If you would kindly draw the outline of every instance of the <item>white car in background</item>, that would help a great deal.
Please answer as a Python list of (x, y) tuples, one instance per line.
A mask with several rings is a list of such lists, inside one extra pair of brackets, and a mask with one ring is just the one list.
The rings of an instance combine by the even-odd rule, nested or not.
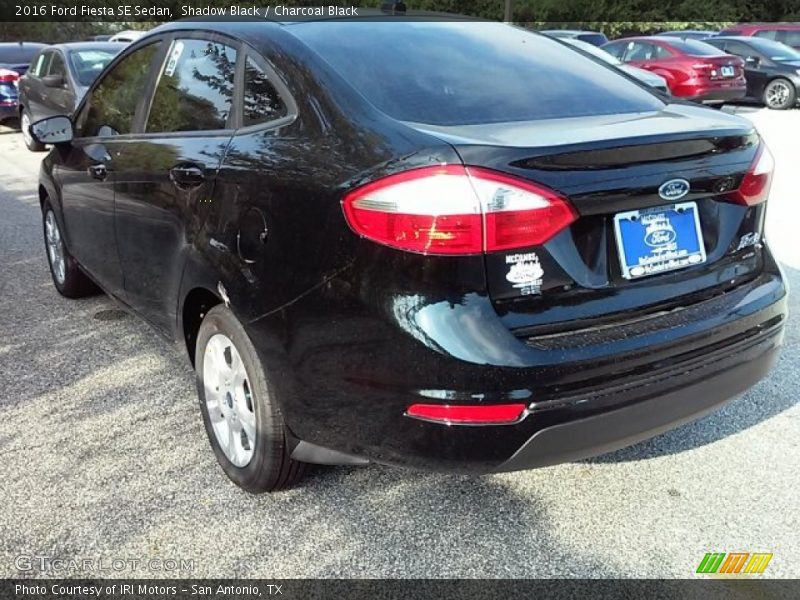
[(663, 93), (670, 95), (668, 84), (664, 78), (654, 73), (624, 63), (604, 50), (586, 42), (572, 38), (561, 38), (562, 41), (604, 61), (625, 72), (645, 84), (658, 90)]
[(126, 30), (118, 33), (112, 36), (108, 41), (113, 42), (119, 42), (130, 43), (137, 40), (144, 35), (147, 31), (135, 30)]

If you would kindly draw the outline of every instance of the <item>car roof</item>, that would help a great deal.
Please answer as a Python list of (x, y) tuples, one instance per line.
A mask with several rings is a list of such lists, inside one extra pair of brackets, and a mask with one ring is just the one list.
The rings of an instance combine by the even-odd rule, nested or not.
[(48, 46), (48, 44), (35, 42), (0, 42), (0, 49), (7, 49), (13, 47), (41, 48)]
[(784, 22), (777, 22), (775, 23), (745, 23), (732, 26), (726, 28), (722, 31), (729, 31), (733, 30), (740, 31), (748, 31), (768, 29), (780, 30), (785, 29), (792, 30), (796, 29), (800, 30), (800, 23)]

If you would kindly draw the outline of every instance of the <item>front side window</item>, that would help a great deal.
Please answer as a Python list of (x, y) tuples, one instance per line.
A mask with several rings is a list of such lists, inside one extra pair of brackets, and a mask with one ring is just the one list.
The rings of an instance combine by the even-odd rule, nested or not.
[(87, 100), (77, 120), (76, 126), (82, 137), (89, 137), (101, 135), (118, 135), (131, 133), (137, 104), (145, 87), (147, 78), (154, 58), (162, 42), (157, 42), (138, 49), (126, 57), (112, 68), (103, 78)]
[(54, 52), (53, 55), (48, 72), (48, 75), (58, 75), (66, 79), (66, 72), (64, 60), (62, 55), (58, 52)]
[(236, 62), (236, 50), (228, 45), (207, 40), (185, 39), (174, 41), (167, 55), (153, 99), (146, 128), (146, 132), (167, 132), (202, 131), (226, 129), (232, 103)]
[(32, 68), (30, 71), (31, 75), (37, 77), (41, 77), (46, 74), (47, 62), (53, 52), (43, 52), (36, 58)]
[(287, 108), (280, 95), (267, 74), (258, 64), (249, 57), (245, 61), (243, 96), (242, 125), (244, 127), (272, 121), (287, 115)]
[(645, 61), (653, 59), (655, 54), (655, 46), (649, 43), (631, 42), (629, 45), (625, 58), (626, 61)]

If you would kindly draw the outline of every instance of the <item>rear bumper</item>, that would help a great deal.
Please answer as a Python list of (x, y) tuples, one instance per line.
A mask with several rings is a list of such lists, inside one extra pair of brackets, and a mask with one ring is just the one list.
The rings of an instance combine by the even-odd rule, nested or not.
[(10, 119), (15, 119), (19, 117), (18, 111), (19, 109), (18, 104), (15, 103), (10, 105), (0, 104), (0, 122)]
[(512, 471), (528, 469), (581, 459), (613, 451), (647, 439), (701, 417), (717, 409), (731, 399), (749, 389), (767, 374), (777, 361), (781, 333), (776, 330), (724, 357), (722, 365), (711, 362), (706, 369), (695, 371), (692, 382), (684, 384), (678, 375), (672, 380), (681, 387), (616, 410), (546, 428), (537, 432), (509, 459), (498, 467), (497, 471)]
[(700, 89), (694, 94), (685, 98), (696, 102), (709, 103), (719, 103), (736, 100), (745, 97), (746, 93), (746, 87), (742, 87), (718, 89), (711, 88), (709, 89)]
[[(525, 469), (578, 459), (624, 447), (704, 415), (755, 384), (773, 365), (782, 342), (786, 310), (786, 290), (779, 270), (767, 254), (766, 269), (755, 279), (678, 311), (599, 330), (579, 331), (533, 339), (517, 338), (501, 324), (489, 301), (478, 298), (424, 302), (417, 297), (395, 302), (390, 315), (371, 316), (351, 298), (346, 302), (333, 301), (330, 288), (309, 294), (280, 313), (249, 324), (247, 329), (269, 369), (278, 369), (276, 380), (291, 440), (297, 444), (296, 459), (337, 464), (369, 461), (428, 470), (476, 473)], [(511, 425), (465, 426), (426, 422), (404, 416), (407, 408), (414, 403), (471, 404), (523, 403), (529, 407), (526, 419)]]

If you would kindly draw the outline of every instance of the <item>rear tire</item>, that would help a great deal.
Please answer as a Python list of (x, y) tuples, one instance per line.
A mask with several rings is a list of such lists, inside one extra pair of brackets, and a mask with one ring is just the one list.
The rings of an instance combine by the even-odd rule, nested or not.
[(768, 83), (764, 90), (762, 98), (764, 105), (773, 110), (785, 110), (795, 106), (797, 98), (797, 91), (793, 83), (786, 79), (782, 78), (776, 78)]
[(222, 469), (231, 480), (246, 491), (253, 493), (271, 492), (290, 487), (300, 479), (306, 464), (291, 459), (285, 435), (285, 425), (278, 403), (276, 386), (271, 383), (266, 368), (241, 324), (226, 306), (218, 305), (209, 311), (203, 320), (198, 333), (195, 357), (198, 394), (204, 424), (213, 450)]
[(46, 149), (45, 145), (42, 144), (35, 140), (30, 132), (31, 119), (27, 109), (24, 108), (20, 116), (20, 129), (22, 133), (24, 143), (29, 150), (33, 152), (40, 152)]
[(64, 242), (60, 225), (54, 211), (48, 201), (44, 202), (43, 209), (43, 229), (46, 252), (53, 282), (58, 292), (63, 296), (69, 298), (79, 298), (99, 293), (99, 288), (83, 273), (75, 260), (69, 253)]

